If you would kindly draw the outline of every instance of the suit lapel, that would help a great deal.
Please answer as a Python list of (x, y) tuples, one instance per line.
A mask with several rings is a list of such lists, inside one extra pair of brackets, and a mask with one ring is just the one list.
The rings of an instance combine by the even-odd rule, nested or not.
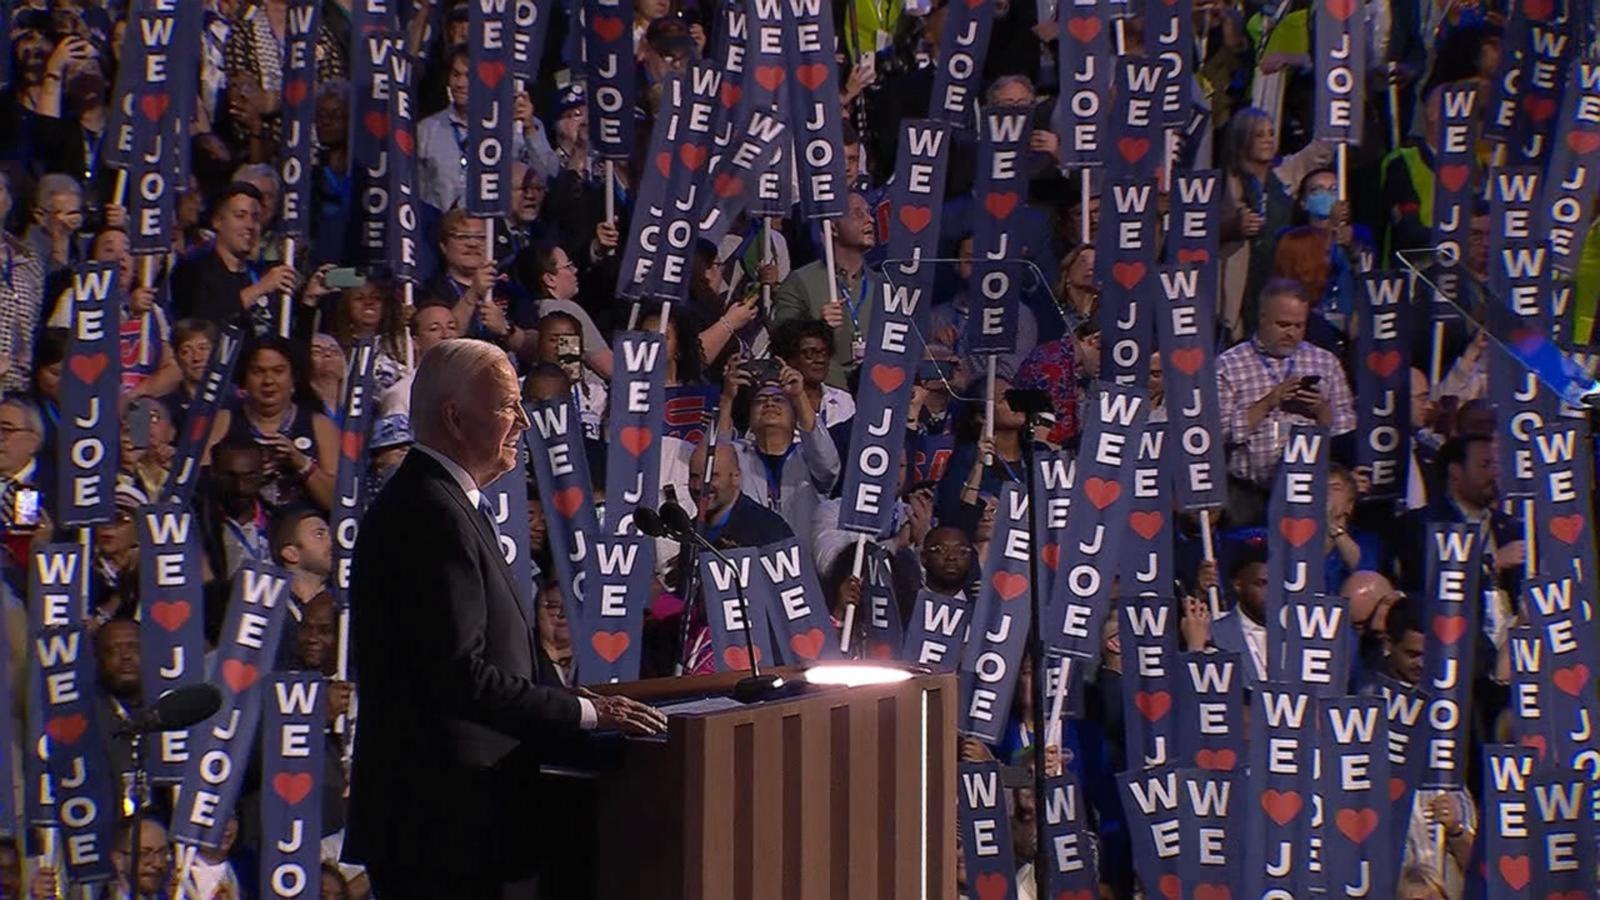
[(420, 453), (408, 454), (408, 461), (413, 458), (425, 460), (433, 476), (445, 483), (446, 492), (472, 523), (480, 540), (494, 561), (492, 568), (499, 572), (506, 587), (510, 592), (511, 604), (528, 624), (528, 615), (520, 601), (510, 568), (506, 562), (498, 541), (498, 536), (484, 513), (471, 504), (454, 479), (435, 461)]

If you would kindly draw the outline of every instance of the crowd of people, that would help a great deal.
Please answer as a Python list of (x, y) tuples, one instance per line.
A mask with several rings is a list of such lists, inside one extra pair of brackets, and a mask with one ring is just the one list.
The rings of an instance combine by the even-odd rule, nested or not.
[[(109, 0), (22, 0), (9, 4), (9, 84), (0, 98), (0, 509), (12, 685), (26, 684), (29, 548), (51, 542), (73, 266), (103, 260), (119, 266), (122, 441), (115, 518), (93, 528), (90, 604), (102, 738), (125, 793), (129, 745), (111, 731), (150, 703), (139, 682), (139, 541), (133, 518), (166, 484), (223, 329), (239, 325), (246, 338), (226, 399), (201, 447), (202, 482), (191, 504), (199, 528), (208, 643), (218, 641), (234, 573), (250, 559), (281, 565), (292, 575), (292, 620), (277, 653), (279, 667), (323, 672), (329, 690), (321, 897), (368, 896), (361, 869), (339, 863), (350, 730), (334, 728), (360, 687), (338, 677), (331, 527), (350, 354), (365, 339), (377, 340), (367, 482), (375, 493), (413, 447), (411, 385), (417, 361), (443, 342), (472, 337), (504, 348), (531, 399), (570, 395), (591, 463), (595, 505), (605, 507), (612, 334), (662, 327), (660, 306), (617, 300), (616, 287), (642, 161), (603, 167), (591, 149), (582, 64), (564, 56), (568, 18), (553, 10), (541, 78), (516, 97), (512, 200), (493, 224), (463, 210), (468, 3), (444, 0), (399, 4), (414, 66), (423, 269), (413, 290), (352, 257), (350, 2), (325, 0), (318, 39), (312, 241), (288, 265), (280, 237), (284, 0), (204, 0), (198, 105), (190, 131), (192, 171), (177, 200), (169, 255), (134, 257), (113, 170), (100, 163), (130, 3)], [(1453, 327), (1436, 373), (1428, 365), (1433, 303), (1421, 293), (1405, 312), (1411, 335), (1410, 450), (1401, 499), (1368, 500), (1371, 474), (1354, 464), (1354, 353), (1359, 273), (1401, 267), (1397, 253), (1431, 247), (1434, 139), (1442, 88), (1497, 77), (1510, 11), (1494, 0), (1372, 0), (1367, 140), (1350, 148), (1343, 187), (1332, 147), (1314, 140), (1308, 4), (1194, 0), (1193, 97), (1206, 120), (1185, 148), (1194, 166), (1222, 172), (1216, 372), (1229, 501), (1209, 514), (1218, 546), (1204, 558), (1196, 511), (1183, 511), (1175, 538), (1184, 649), (1239, 652), (1249, 686), (1267, 675), (1268, 496), (1292, 426), (1316, 423), (1335, 437), (1325, 518), (1327, 587), (1347, 600), (1356, 657), (1353, 690), (1380, 675), (1417, 685), (1428, 617), (1415, 542), (1431, 523), (1481, 523), (1489, 535), (1484, 575), (1496, 588), (1494, 650), (1517, 619), (1528, 548), (1502, 493), (1488, 383), (1489, 334)], [(850, 534), (837, 528), (864, 345), (892, 218), (887, 199), (902, 123), (927, 112), (948, 2), (835, 2), (849, 212), (825, 230), (800, 217), (742, 218), (720, 243), (696, 246), (688, 296), (666, 315), (662, 482), (699, 509), (708, 539), (724, 547), (756, 547), (794, 536), (812, 556), (836, 624), (864, 596)], [(1075, 450), (1102, 361), (1100, 303), (1115, 292), (1095, 263), (1101, 196), (1059, 163), (1061, 141), (1051, 128), (1059, 28), (1032, 3), (994, 0), (994, 23), (983, 67), (983, 102), (1039, 108), (1024, 160), (1029, 184), (1016, 258), (1028, 270), (1014, 349), (994, 363), (963, 345), (972, 304), (971, 163), (952, 163), (941, 236), (935, 302), (910, 398), (905, 471), (892, 529), (878, 544), (894, 559), (894, 597), (909, 622), (925, 593), (974, 602), (1003, 487), (1024, 481), (1026, 448)], [(1397, 896), (1412, 900), (1456, 900), (1466, 891), (1479, 807), (1469, 789), (1418, 803)], [(1075, 773), (1091, 795), (1124, 765), (1119, 618), (1109, 614), (1083, 708), (1051, 762)], [(665, 78), (705, 56), (721, 22), (717, 5), (693, 0), (634, 0), (642, 134)], [(713, 671), (706, 623), (664, 555), (647, 606), (642, 677)], [(574, 685), (574, 638), (547, 533), (546, 503), (530, 473), (526, 543), (533, 560), (539, 674), (550, 684)], [(248, 783), (223, 846), (203, 851), (185, 873), (186, 898), (256, 897), (258, 833)], [(152, 814), (118, 828), (114, 897), (162, 897), (177, 876), (163, 820)], [(1115, 791), (1092, 796), (1104, 897), (1142, 897)], [(962, 758), (1031, 765), (1033, 696), (1024, 676), (1002, 744), (963, 739)], [(1479, 661), (1474, 746), (1505, 733), (1506, 673), (1492, 653)], [(21, 835), (0, 844), (0, 897), (55, 896), (57, 872), (24, 865)], [(1008, 792), (1017, 864), (1033, 859), (1036, 802), (1025, 786)], [(1473, 210), (1466, 270), (1486, 279), (1489, 209)], [(1007, 401), (1011, 387), (1043, 390), (1052, 409), (1038, 429)], [(1162, 357), (1151, 349), (1146, 385), (1155, 415), (1163, 409)], [(1129, 55), (1143, 52), (1141, 10), (1130, 4), (1122, 33)], [(275, 316), (284, 295), (294, 302), (293, 328), (280, 337)], [(23, 516), (16, 496), (36, 490), (38, 517)], [(139, 872), (125, 872), (132, 840), (143, 848)], [(1253, 106), (1270, 78), (1275, 109)], [(1215, 588), (1222, 617), (1197, 600)]]

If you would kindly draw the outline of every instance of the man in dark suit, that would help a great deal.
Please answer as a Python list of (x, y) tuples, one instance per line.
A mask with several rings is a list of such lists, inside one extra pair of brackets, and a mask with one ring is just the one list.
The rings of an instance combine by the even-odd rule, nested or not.
[(541, 860), (539, 826), (559, 821), (560, 815), (540, 807), (537, 763), (541, 744), (595, 728), (647, 735), (665, 727), (661, 713), (628, 699), (581, 695), (536, 682), (534, 627), (522, 609), (479, 488), (516, 466), (520, 434), (528, 427), (514, 374), (503, 351), (481, 341), (444, 341), (424, 355), (412, 386), (411, 407), (416, 444), (365, 516), (355, 551), (351, 595), (355, 659), (362, 681), (345, 859), (367, 865), (376, 897), (395, 898), (532, 898)]

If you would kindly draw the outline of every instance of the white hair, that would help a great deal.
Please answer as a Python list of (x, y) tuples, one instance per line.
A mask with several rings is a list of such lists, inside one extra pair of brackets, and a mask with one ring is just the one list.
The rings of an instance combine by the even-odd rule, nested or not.
[(413, 432), (417, 441), (434, 446), (444, 437), (443, 407), (446, 402), (459, 400), (477, 387), (477, 383), (484, 372), (508, 364), (504, 350), (490, 343), (478, 340), (457, 338), (446, 340), (429, 349), (420, 361), (412, 383), (410, 395), (410, 410)]

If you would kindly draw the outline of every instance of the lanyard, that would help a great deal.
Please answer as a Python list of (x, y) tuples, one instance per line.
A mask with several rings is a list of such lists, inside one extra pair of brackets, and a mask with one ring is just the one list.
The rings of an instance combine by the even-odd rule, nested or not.
[(85, 166), (84, 179), (85, 183), (91, 180), (97, 168), (97, 162), (104, 139), (104, 132), (91, 137), (91, 132), (84, 130), (84, 137)]
[[(1252, 339), (1251, 347), (1269, 379), (1276, 378), (1269, 360), (1273, 358), (1264, 353), (1258, 341)], [(1286, 367), (1282, 380), (1286, 380), (1293, 376), (1295, 367), (1295, 354), (1291, 353), (1289, 357), (1285, 357)], [(1299, 352), (1297, 347), (1295, 353)]]
[(863, 271), (857, 296), (851, 300), (847, 277), (839, 283), (838, 273), (835, 273), (836, 285), (839, 295), (843, 299), (853, 324), (859, 332), (859, 310), (866, 300), (869, 280), (867, 274)]
[(262, 539), (262, 528), (258, 507), (255, 525), (255, 536), (253, 540), (241, 525), (231, 519), (226, 520), (225, 524), (233, 534), (237, 542), (252, 559), (265, 560), (269, 557), (265, 543)]

